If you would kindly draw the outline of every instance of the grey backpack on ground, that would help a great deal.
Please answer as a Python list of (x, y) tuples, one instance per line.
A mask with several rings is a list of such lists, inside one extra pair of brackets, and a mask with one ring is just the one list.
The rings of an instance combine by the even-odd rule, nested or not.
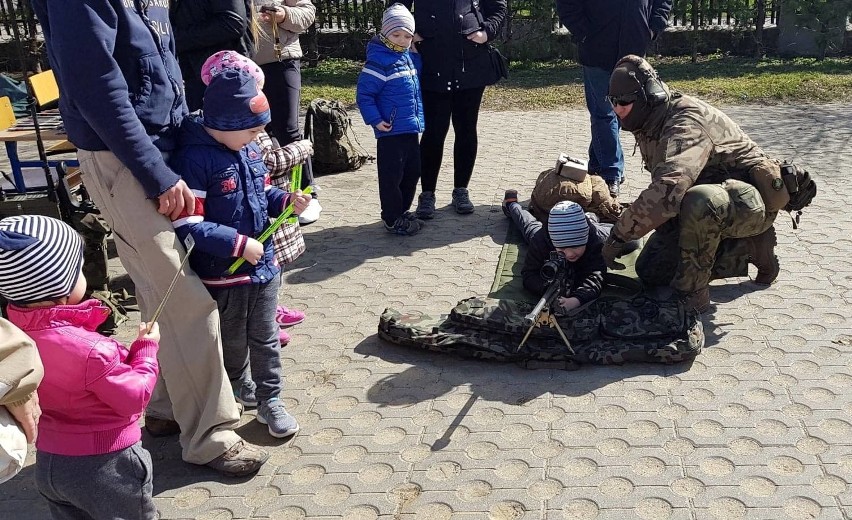
[(314, 149), (312, 162), (314, 175), (318, 175), (355, 170), (359, 168), (368, 160), (374, 159), (363, 148), (358, 141), (352, 129), (351, 119), (343, 103), (337, 100), (315, 99), (310, 104), (305, 117), (305, 137), (312, 141)]
[(697, 314), (686, 310), (682, 303), (676, 300), (658, 301), (641, 295), (628, 300), (614, 299), (600, 299), (568, 315), (556, 317), (574, 352), (568, 350), (555, 328), (545, 327), (535, 328), (526, 344), (517, 349), (527, 329), (524, 318), (535, 304), (511, 300), (473, 297), (463, 300), (447, 315), (435, 318), (417, 313), (406, 313), (388, 308), (381, 315), (378, 330), (379, 337), (392, 343), (471, 358), (527, 363), (532, 362), (564, 363), (568, 369), (575, 364), (621, 364), (629, 362), (676, 363), (691, 360), (699, 354), (705, 342), (702, 322)]

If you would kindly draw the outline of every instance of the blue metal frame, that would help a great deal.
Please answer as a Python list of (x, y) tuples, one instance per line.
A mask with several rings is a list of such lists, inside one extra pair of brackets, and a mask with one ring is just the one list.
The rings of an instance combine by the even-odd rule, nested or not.
[[(23, 176), (22, 167), (43, 167), (43, 162), (39, 160), (20, 160), (17, 151), (17, 141), (5, 141), (5, 146), (11, 169), (15, 186), (15, 190), (19, 193), (27, 193), (27, 188)], [(67, 166), (79, 167), (79, 162), (76, 159), (72, 160), (61, 160), (47, 161), (50, 168), (53, 168), (61, 162), (65, 162)]]

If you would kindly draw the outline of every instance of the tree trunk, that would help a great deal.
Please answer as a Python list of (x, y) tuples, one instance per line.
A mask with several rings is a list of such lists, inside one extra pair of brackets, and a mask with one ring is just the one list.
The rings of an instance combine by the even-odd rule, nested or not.
[(757, 0), (756, 3), (755, 28), (754, 39), (756, 44), (755, 49), (755, 58), (759, 59), (764, 57), (763, 31), (766, 15), (766, 7), (765, 0)]

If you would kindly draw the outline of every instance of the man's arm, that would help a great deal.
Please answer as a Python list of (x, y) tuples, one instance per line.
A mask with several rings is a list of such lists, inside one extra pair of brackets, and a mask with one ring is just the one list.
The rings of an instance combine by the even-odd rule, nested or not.
[(655, 38), (664, 31), (668, 24), (668, 20), (673, 4), (672, 0), (654, 0), (652, 6), (651, 15), (649, 21), (649, 26), (652, 31)]
[(485, 0), (482, 5), (483, 27), (489, 41), (493, 40), (497, 35), (507, 15), (507, 4), (506, 0)]
[(625, 241), (640, 238), (679, 214), (681, 201), (687, 190), (692, 187), (706, 164), (713, 150), (713, 144), (698, 121), (688, 118), (681, 118), (681, 120), (665, 128), (658, 145), (658, 155), (664, 153), (666, 159), (653, 166), (652, 182), (622, 214), (612, 231), (617, 238)]
[[(74, 106), (107, 146), (140, 182), (149, 198), (157, 197), (176, 185), (180, 179), (168, 166), (143, 126), (130, 103), (128, 88), (117, 62), (113, 59), (114, 43), (116, 39), (117, 16), (111, 5), (106, 2), (71, 0), (65, 2), (46, 2), (47, 12), (37, 12), (47, 38), (51, 59), (61, 71), (60, 81), (63, 95), (73, 100)], [(87, 27), (84, 32), (79, 27)]]
[(7, 320), (0, 318), (0, 406), (22, 404), (27, 401), (35, 391), (43, 376), (43, 368), (38, 352), (34, 343), (27, 335)]
[(582, 43), (590, 33), (591, 29), (591, 24), (585, 12), (583, 2), (578, 0), (556, 0), (556, 7), (558, 16), (560, 21), (571, 33), (572, 39), (575, 43)]
[(228, 41), (241, 38), (247, 29), (248, 25), (248, 19), (244, 2), (240, 0), (208, 0), (208, 8), (211, 13), (207, 18), (201, 19), (189, 26), (174, 26), (176, 45), (178, 53), (220, 45)]

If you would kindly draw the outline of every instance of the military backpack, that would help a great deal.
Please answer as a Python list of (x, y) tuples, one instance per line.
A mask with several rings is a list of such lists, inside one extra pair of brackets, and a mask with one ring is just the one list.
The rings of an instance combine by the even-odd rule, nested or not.
[(311, 102), (306, 114), (304, 135), (312, 141), (314, 149), (312, 163), (314, 173), (319, 175), (359, 169), (370, 157), (357, 140), (352, 129), (351, 119), (343, 103), (337, 100), (316, 99)]

